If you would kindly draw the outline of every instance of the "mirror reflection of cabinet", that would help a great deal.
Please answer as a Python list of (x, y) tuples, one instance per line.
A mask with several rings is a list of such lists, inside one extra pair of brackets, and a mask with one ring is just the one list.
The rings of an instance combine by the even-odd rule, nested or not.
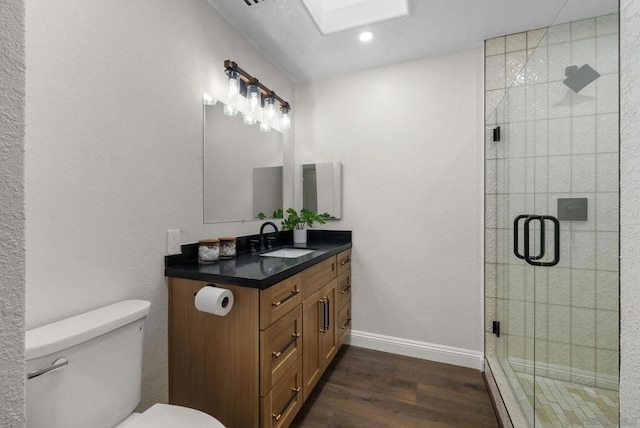
[(203, 178), (204, 223), (232, 222), (257, 219), (258, 213), (262, 212), (269, 218), (277, 208), (282, 208), (283, 192), (282, 170), (283, 160), (283, 134), (277, 131), (261, 132), (257, 125), (244, 125), (240, 114), (236, 116), (226, 116), (223, 112), (224, 104), (220, 102), (214, 105), (204, 105)]
[(327, 162), (329, 163), (308, 164), (302, 165), (303, 199), (303, 207), (317, 213), (328, 213), (333, 219), (341, 219), (341, 166), (340, 162)]

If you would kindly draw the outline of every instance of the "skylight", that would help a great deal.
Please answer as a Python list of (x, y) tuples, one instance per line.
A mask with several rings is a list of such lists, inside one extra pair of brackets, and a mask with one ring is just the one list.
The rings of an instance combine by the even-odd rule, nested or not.
[(378, 22), (409, 15), (407, 0), (302, 0), (305, 6), (323, 35), (325, 35), (344, 30), (371, 24)]

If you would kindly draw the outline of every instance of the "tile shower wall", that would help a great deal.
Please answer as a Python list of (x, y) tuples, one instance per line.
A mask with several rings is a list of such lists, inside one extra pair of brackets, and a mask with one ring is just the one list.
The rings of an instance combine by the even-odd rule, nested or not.
[[(486, 137), (486, 308), (487, 354), (494, 352), (503, 361), (506, 357), (513, 370), (532, 373), (535, 364), (535, 374), (617, 390), (619, 336), (618, 175), (618, 18), (615, 14), (487, 40), (485, 45)], [(512, 255), (512, 221), (517, 214), (528, 213), (557, 215), (557, 198), (589, 198), (588, 222), (561, 222), (561, 261), (556, 267), (535, 269)], [(566, 66), (590, 64), (602, 76), (577, 94), (563, 84)], [(502, 320), (503, 334), (498, 340), (491, 333), (491, 320)], [(494, 126), (501, 126), (502, 142), (491, 141)]]

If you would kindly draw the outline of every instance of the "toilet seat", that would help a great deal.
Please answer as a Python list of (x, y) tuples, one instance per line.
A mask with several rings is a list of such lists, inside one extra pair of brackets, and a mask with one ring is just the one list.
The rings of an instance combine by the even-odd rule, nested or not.
[(194, 409), (178, 406), (158, 403), (154, 405), (146, 411), (141, 414), (133, 414), (114, 428), (174, 428), (178, 427), (185, 428), (226, 428), (217, 419), (203, 412)]

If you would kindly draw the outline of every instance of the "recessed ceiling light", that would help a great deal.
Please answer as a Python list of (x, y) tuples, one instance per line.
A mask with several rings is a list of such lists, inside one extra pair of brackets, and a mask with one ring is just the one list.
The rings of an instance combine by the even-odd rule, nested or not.
[(372, 40), (374, 36), (373, 32), (369, 31), (365, 31), (359, 34), (359, 40), (363, 42), (368, 42)]

